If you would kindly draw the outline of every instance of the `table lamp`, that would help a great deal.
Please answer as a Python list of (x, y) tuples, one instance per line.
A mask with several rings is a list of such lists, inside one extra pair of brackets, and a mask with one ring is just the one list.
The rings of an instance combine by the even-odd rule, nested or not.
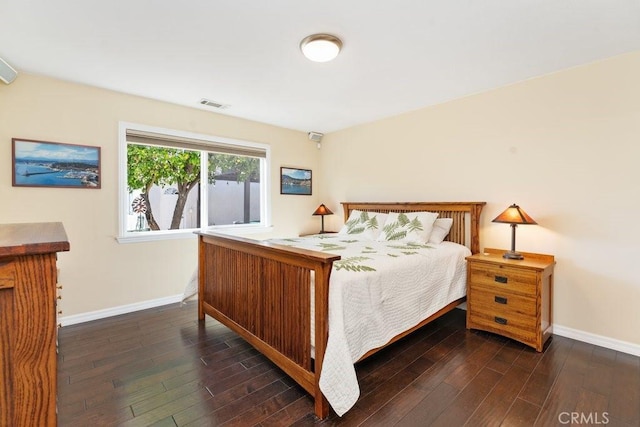
[(529, 224), (538, 224), (516, 204), (512, 204), (503, 212), (495, 218), (492, 222), (501, 223), (506, 223), (510, 224), (512, 228), (511, 245), (511, 250), (503, 254), (503, 258), (520, 260), (525, 258), (522, 254), (515, 251), (516, 229), (517, 225), (522, 224), (524, 225)]
[(322, 220), (320, 234), (324, 234), (325, 233), (324, 228), (324, 216), (327, 215), (331, 215), (334, 213), (328, 209), (324, 204), (321, 204), (314, 212), (312, 215), (320, 215)]

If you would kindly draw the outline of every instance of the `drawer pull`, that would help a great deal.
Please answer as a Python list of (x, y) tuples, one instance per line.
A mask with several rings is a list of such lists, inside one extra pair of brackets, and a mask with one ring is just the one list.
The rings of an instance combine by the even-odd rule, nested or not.
[(495, 276), (495, 282), (506, 284), (508, 282), (508, 278), (504, 276)]
[(507, 319), (495, 316), (495, 322), (502, 325), (507, 325)]
[(507, 304), (507, 298), (505, 297), (495, 296), (494, 299), (495, 302), (501, 304)]

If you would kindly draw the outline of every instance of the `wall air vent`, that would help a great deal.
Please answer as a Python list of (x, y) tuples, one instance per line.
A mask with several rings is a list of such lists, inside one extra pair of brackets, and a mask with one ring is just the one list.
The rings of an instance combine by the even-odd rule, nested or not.
[(0, 80), (6, 84), (12, 83), (15, 79), (17, 75), (17, 71), (14, 69), (6, 62), (0, 57)]
[(219, 109), (225, 109), (229, 107), (229, 105), (223, 104), (210, 100), (203, 98), (200, 100), (200, 104)]

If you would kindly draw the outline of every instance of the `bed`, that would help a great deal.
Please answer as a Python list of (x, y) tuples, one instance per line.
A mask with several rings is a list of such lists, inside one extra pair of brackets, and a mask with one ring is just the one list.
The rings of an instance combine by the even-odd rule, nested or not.
[[(332, 314), (332, 338), (339, 336), (336, 330), (339, 321), (335, 314), (340, 303), (335, 299), (339, 289), (348, 289), (342, 282), (356, 273), (344, 274), (345, 270), (357, 271), (363, 268), (372, 280), (384, 281), (366, 262), (353, 264), (350, 257), (338, 255), (347, 242), (360, 247), (360, 251), (376, 252), (382, 250), (344, 234), (317, 235), (309, 240), (295, 238), (261, 241), (203, 231), (199, 233), (198, 318), (202, 321), (208, 314), (237, 333), (276, 364), (313, 397), (316, 415), (322, 419), (328, 415), (329, 403), (340, 416), (356, 402), (359, 390), (352, 387), (355, 374), (353, 362), (362, 360), (451, 310), (464, 301), (464, 291), (444, 292), (448, 297), (416, 318), (399, 320), (402, 330), (385, 330), (385, 335), (357, 345), (358, 349), (347, 356), (335, 357), (336, 339), (329, 339), (329, 319)], [(441, 245), (414, 246), (410, 248), (392, 247), (385, 249), (385, 258), (400, 258), (402, 252), (418, 256), (437, 253), (436, 246), (449, 247), (464, 245), (468, 254), (479, 252), (479, 218), (485, 202), (460, 202), (364, 203), (342, 202), (346, 224), (354, 212), (381, 213), (395, 215), (402, 213), (435, 212), (439, 219), (451, 217), (451, 229)], [(340, 377), (350, 379), (342, 389), (334, 390), (326, 384), (339, 382)]]

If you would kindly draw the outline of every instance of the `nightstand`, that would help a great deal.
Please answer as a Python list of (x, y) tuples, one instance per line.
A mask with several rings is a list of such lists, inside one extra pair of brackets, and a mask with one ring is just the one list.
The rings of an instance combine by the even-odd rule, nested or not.
[(468, 329), (478, 329), (498, 334), (516, 340), (532, 347), (541, 352), (547, 340), (552, 334), (552, 306), (553, 272), (555, 264), (554, 256), (541, 254), (523, 253), (524, 260), (503, 259), (504, 250), (486, 248), (484, 252), (467, 257), (467, 316), (466, 325)]

